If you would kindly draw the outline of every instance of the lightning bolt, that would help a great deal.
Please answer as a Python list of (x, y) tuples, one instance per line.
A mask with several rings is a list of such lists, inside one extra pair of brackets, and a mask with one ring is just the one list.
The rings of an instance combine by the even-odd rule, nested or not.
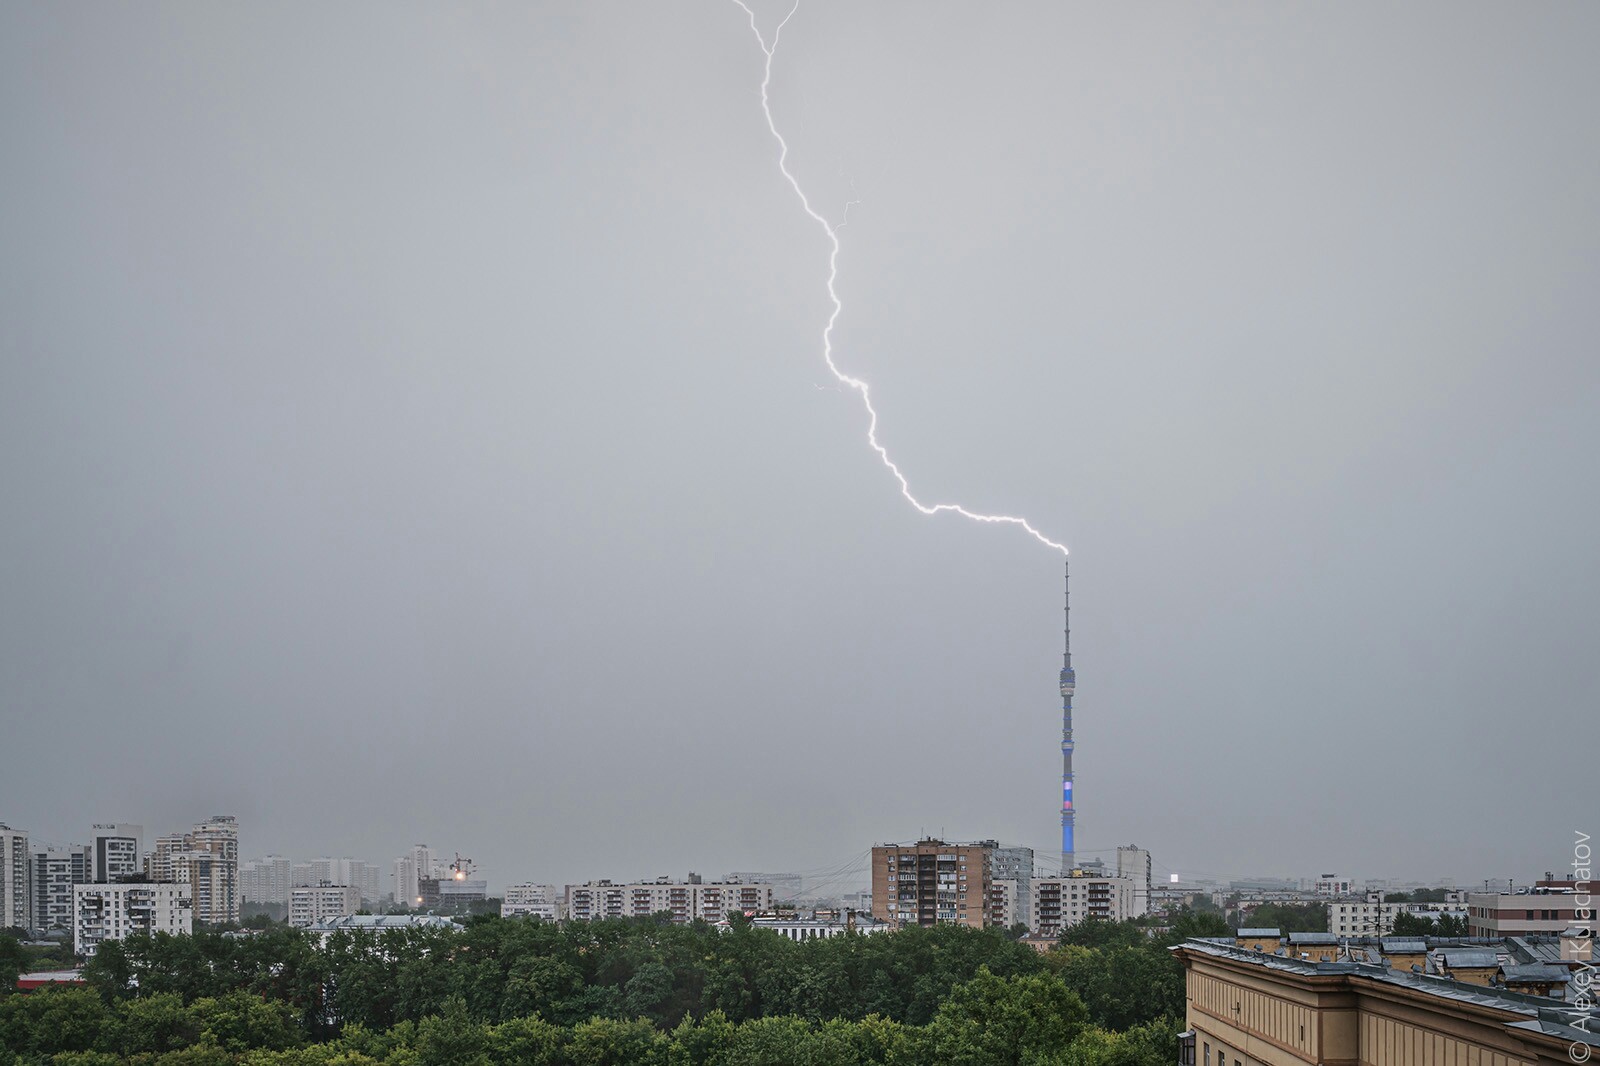
[(868, 382), (842, 372), (834, 360), (832, 337), (836, 322), (842, 311), (842, 303), (836, 289), (837, 263), (841, 248), (838, 232), (848, 220), (848, 204), (845, 211), (845, 220), (836, 228), (813, 207), (802, 187), (787, 165), (789, 147), (775, 124), (769, 98), (773, 61), (782, 31), (798, 10), (798, 0), (773, 32), (770, 43), (758, 28), (755, 13), (743, 0), (731, 0), (748, 15), (750, 27), (765, 57), (764, 73), (760, 88), (761, 105), (769, 130), (779, 146), (778, 168), (799, 200), (806, 214), (822, 228), (830, 244), (827, 290), (832, 306), (822, 337), (824, 361), (838, 383), (858, 393), (869, 416), (867, 436), (869, 444), (898, 483), (902, 496), (922, 514), (931, 516), (948, 511), (976, 522), (1016, 526), (1041, 544), (1067, 555), (1068, 547), (1047, 537), (1022, 517), (976, 513), (956, 503), (924, 504), (911, 492), (908, 480), (877, 437), (878, 414), (872, 403)]

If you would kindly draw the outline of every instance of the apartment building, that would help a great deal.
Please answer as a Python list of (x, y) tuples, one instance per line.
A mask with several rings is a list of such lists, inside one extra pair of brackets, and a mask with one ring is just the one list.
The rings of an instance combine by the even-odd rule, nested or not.
[(143, 829), (141, 825), (126, 823), (97, 823), (91, 826), (92, 870), (91, 880), (101, 883), (117, 882), (138, 875), (142, 870), (142, 853)]
[(70, 846), (65, 848), (51, 847), (34, 850), (30, 856), (29, 871), (31, 899), (31, 929), (42, 930), (71, 930), (73, 919), (73, 886), (91, 881), (92, 849), (88, 846)]
[(137, 933), (165, 933), (186, 935), (192, 933), (195, 914), (191, 887), (183, 884), (126, 882), (111, 884), (80, 884), (73, 888), (73, 941), (75, 954), (92, 958), (103, 941), (121, 939)]
[(1442, 915), (1466, 918), (1467, 903), (1397, 903), (1369, 901), (1337, 900), (1327, 903), (1329, 918), (1328, 932), (1342, 936), (1383, 936), (1393, 931), (1395, 919), (1402, 913), (1435, 920)]
[(502, 896), (501, 913), (502, 918), (517, 917), (535, 917), (554, 921), (560, 916), (561, 901), (559, 891), (555, 885), (530, 883), (507, 886)]
[(29, 837), (27, 832), (0, 823), (0, 928), (27, 927), (32, 917), (31, 886), (29, 875)]
[(980, 929), (991, 922), (992, 857), (995, 841), (955, 843), (929, 838), (910, 844), (875, 845), (872, 850), (872, 917), (898, 928), (912, 925), (929, 926), (948, 922)]
[(206, 924), (230, 924), (239, 922), (240, 910), (237, 820), (231, 816), (214, 816), (186, 833), (165, 835), (158, 838), (144, 866), (150, 882), (192, 885), (193, 890), (194, 921)]
[(1128, 878), (1104, 876), (1073, 876), (1034, 879), (1030, 886), (1031, 932), (1038, 937), (1058, 937), (1062, 930), (1089, 918), (1118, 921), (1135, 916), (1136, 902), (1136, 883)]
[(248, 860), (240, 864), (239, 882), (242, 901), (250, 903), (287, 906), (293, 884), (293, 865), (289, 859), (280, 855), (269, 855), (258, 859)]
[(325, 920), (355, 914), (360, 908), (361, 900), (359, 890), (353, 886), (324, 884), (316, 886), (298, 886), (291, 888), (288, 909), (288, 922), (292, 927), (307, 928)]
[(616, 917), (646, 917), (665, 911), (675, 923), (684, 924), (697, 919), (714, 923), (723, 920), (730, 911), (753, 914), (772, 909), (774, 894), (772, 884), (677, 881), (663, 878), (652, 882), (617, 884), (604, 880), (565, 886), (566, 915), (570, 920), (584, 921)]

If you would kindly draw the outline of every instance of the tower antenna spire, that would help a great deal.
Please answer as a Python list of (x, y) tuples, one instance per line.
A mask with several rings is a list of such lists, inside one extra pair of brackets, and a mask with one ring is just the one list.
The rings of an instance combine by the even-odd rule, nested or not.
[(1062, 835), (1062, 877), (1069, 877), (1075, 865), (1075, 811), (1073, 799), (1073, 756), (1072, 703), (1075, 690), (1075, 672), (1072, 665), (1070, 646), (1070, 562), (1064, 565), (1064, 651), (1063, 668), (1060, 674), (1060, 691), (1063, 703), (1063, 719), (1062, 750), (1063, 762), (1061, 823)]

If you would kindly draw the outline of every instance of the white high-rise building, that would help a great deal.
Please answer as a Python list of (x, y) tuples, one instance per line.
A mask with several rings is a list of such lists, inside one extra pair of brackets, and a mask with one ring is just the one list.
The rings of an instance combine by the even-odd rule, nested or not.
[(29, 838), (27, 832), (0, 823), (0, 929), (12, 927), (27, 927), (32, 918), (31, 889), (29, 874)]
[(33, 851), (30, 857), (30, 873), (32, 905), (31, 928), (38, 930), (71, 930), (73, 920), (73, 887), (91, 881), (91, 849), (87, 846), (70, 846), (66, 848), (50, 847)]
[(416, 844), (404, 855), (396, 859), (393, 866), (393, 898), (396, 903), (415, 907), (421, 902), (422, 896), (420, 881), (424, 879), (438, 879), (449, 876), (446, 865), (435, 858), (428, 844)]
[(1133, 845), (1117, 847), (1116, 872), (1118, 877), (1132, 881), (1134, 885), (1134, 897), (1132, 911), (1125, 917), (1141, 917), (1149, 912), (1152, 881), (1152, 860), (1149, 851)]
[(297, 886), (291, 889), (288, 918), (289, 925), (300, 928), (308, 928), (323, 920), (355, 914), (360, 908), (359, 890), (352, 886), (323, 884), (318, 886)]
[(73, 933), (74, 953), (91, 958), (104, 940), (119, 940), (137, 933), (191, 934), (193, 928), (194, 914), (192, 894), (188, 885), (134, 882), (111, 884), (82, 884), (73, 888)]
[(92, 880), (102, 883), (115, 882), (140, 873), (142, 865), (142, 849), (143, 827), (137, 824), (123, 823), (97, 823), (92, 826)]
[(292, 875), (292, 865), (289, 859), (280, 855), (269, 855), (259, 859), (246, 861), (240, 865), (240, 894), (244, 902), (288, 906)]
[(531, 916), (554, 921), (559, 915), (559, 895), (555, 885), (524, 883), (507, 887), (502, 897), (501, 917)]

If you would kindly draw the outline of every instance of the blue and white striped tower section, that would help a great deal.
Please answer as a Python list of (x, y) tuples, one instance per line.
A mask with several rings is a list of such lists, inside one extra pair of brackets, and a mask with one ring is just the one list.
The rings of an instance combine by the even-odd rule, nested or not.
[(1067, 564), (1065, 579), (1065, 639), (1064, 664), (1060, 674), (1060, 691), (1063, 702), (1063, 725), (1062, 744), (1063, 766), (1063, 793), (1061, 815), (1062, 841), (1062, 877), (1069, 876), (1075, 865), (1075, 812), (1073, 802), (1073, 757), (1072, 702), (1075, 689), (1075, 673), (1072, 666), (1070, 647), (1070, 565)]

